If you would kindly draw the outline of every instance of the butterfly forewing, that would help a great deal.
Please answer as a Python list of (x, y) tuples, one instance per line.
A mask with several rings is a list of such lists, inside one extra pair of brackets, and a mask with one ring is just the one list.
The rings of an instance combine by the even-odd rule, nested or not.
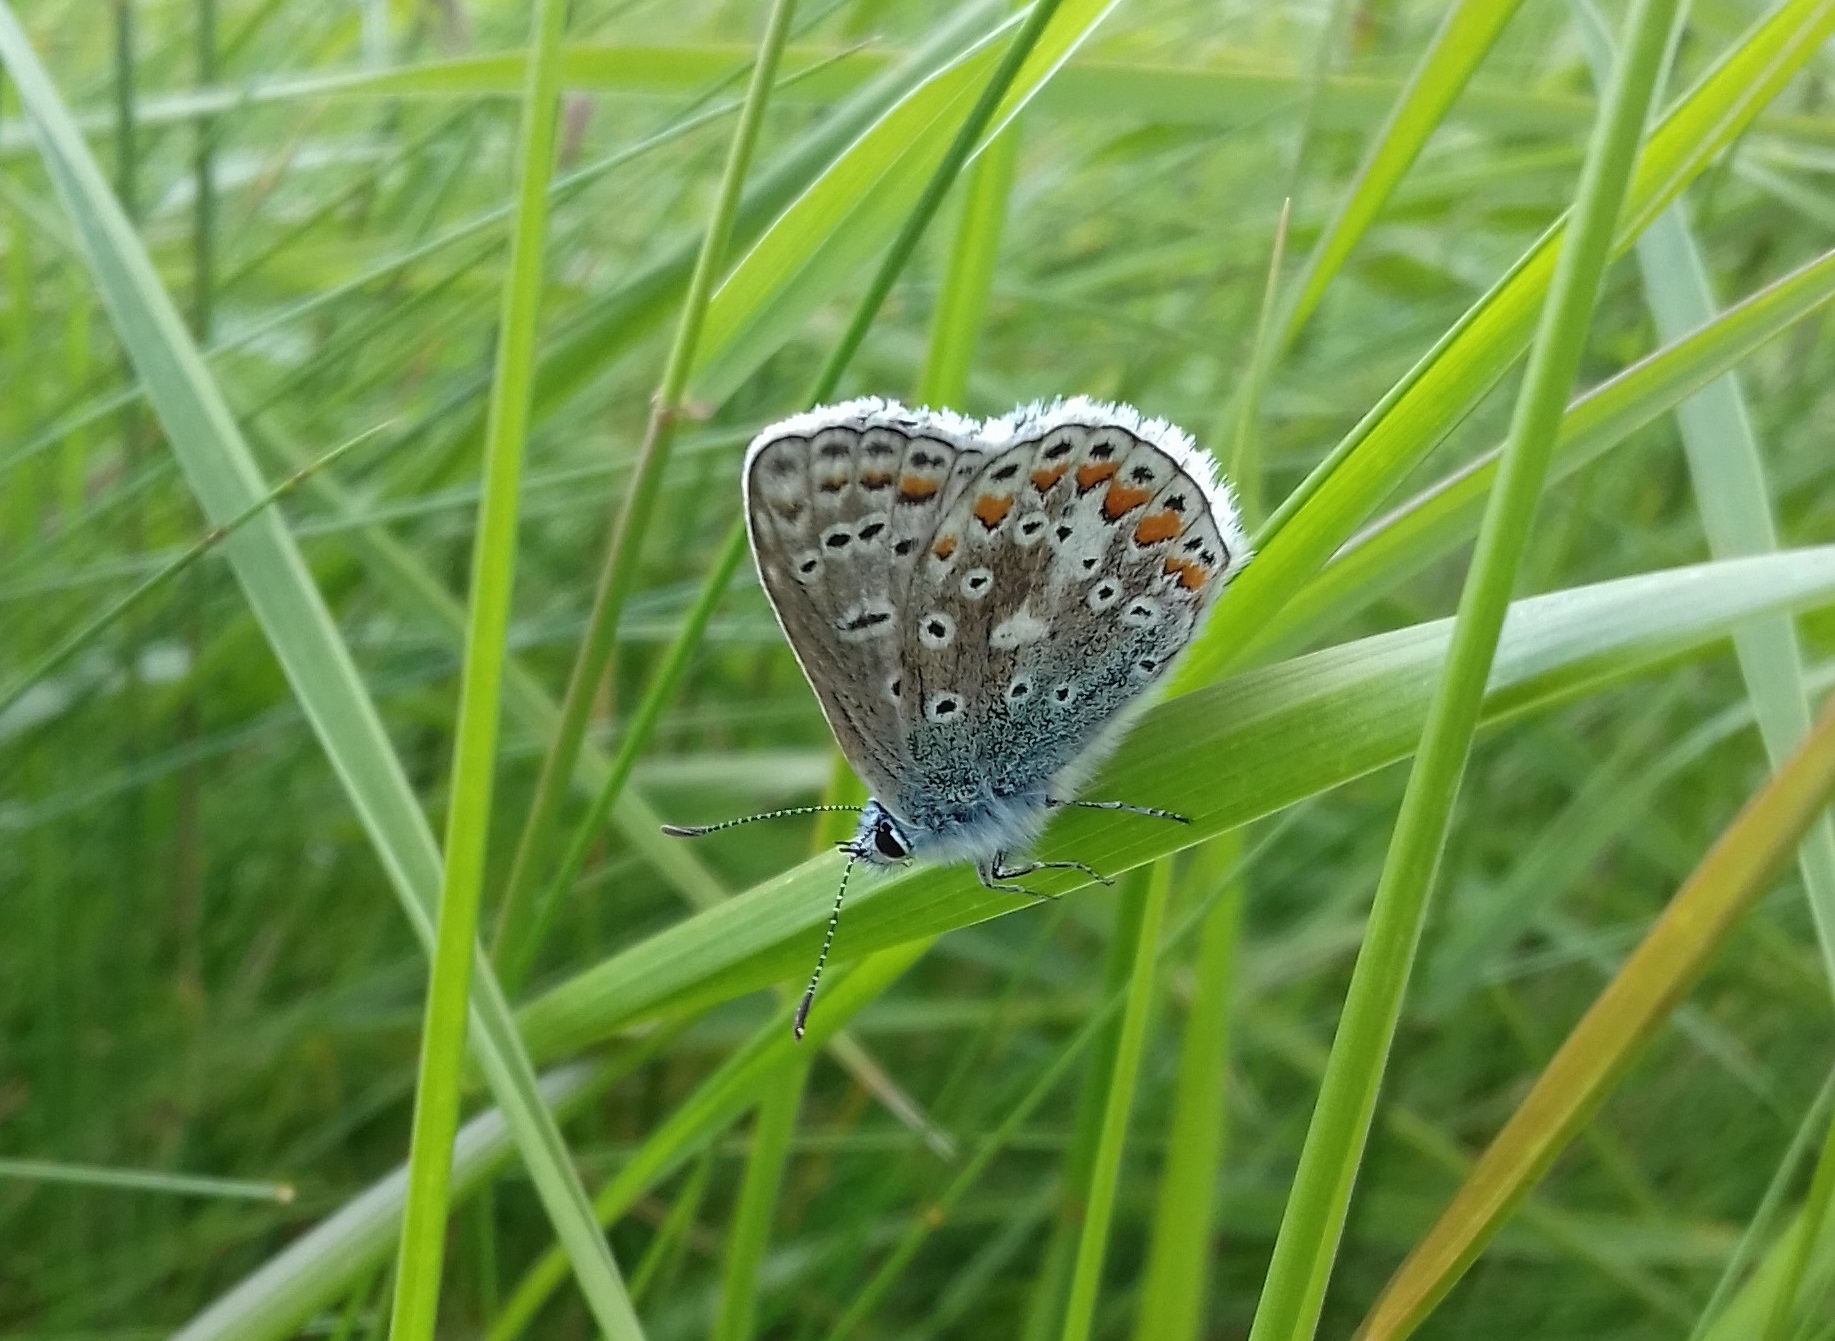
[(902, 594), (957, 480), (957, 462), (979, 450), (971, 425), (952, 416), (916, 414), (888, 402), (864, 400), (813, 411), (766, 429), (749, 448), (744, 470), (748, 531), (761, 580), (843, 752), (875, 795), (894, 796), (910, 772), (898, 707), (906, 691), (899, 659)]

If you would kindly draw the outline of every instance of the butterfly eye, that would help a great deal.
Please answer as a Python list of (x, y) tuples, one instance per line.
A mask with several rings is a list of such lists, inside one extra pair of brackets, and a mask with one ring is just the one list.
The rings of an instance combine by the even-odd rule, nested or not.
[(874, 846), (880, 854), (891, 860), (903, 860), (909, 856), (909, 849), (888, 822), (882, 822), (876, 828), (873, 837)]

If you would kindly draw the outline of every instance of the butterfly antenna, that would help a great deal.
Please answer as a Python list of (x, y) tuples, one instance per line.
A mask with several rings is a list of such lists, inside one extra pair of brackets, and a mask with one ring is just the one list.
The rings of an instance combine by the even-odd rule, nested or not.
[(807, 1018), (814, 1001), (820, 979), (835, 936), (848, 882), (857, 859), (851, 855), (842, 875), (828, 922), (823, 942), (809, 983), (795, 1013), (793, 1024), (794, 1035), (799, 1042), (805, 1035)]
[(691, 826), (665, 824), (661, 826), (663, 834), (678, 837), (697, 837), (752, 822), (821, 813), (836, 812), (861, 812), (863, 806), (824, 804), (789, 808), (737, 818), (709, 825)]

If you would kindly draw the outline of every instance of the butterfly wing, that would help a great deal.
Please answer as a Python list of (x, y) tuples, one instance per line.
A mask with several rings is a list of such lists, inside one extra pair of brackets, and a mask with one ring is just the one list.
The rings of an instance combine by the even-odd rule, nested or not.
[(983, 437), (1006, 445), (978, 465), (944, 510), (899, 603), (910, 612), (898, 658), (906, 668), (908, 719), (905, 749), (913, 794), (942, 810), (1076, 782), (1065, 775), (1092, 766), (1145, 691), (1160, 680), (1188, 643), (1224, 585), (1250, 556), (1234, 507), (1208, 460), (1182, 431), (1124, 408), (1078, 398), (987, 425)]
[(876, 796), (888, 799), (903, 795), (911, 776), (901, 709), (908, 698), (900, 656), (900, 596), (934, 532), (939, 515), (986, 456), (972, 420), (908, 408), (872, 397), (812, 411), (764, 429), (748, 448), (743, 468), (746, 516), (751, 546), (762, 584), (845, 757)]

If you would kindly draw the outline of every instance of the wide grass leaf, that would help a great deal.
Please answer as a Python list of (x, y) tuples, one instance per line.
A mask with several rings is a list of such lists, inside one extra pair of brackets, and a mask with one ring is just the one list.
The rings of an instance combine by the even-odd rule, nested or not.
[[(1042, 846), (1046, 855), (1072, 854), (1108, 874), (1119, 873), (1406, 757), (1419, 735), (1434, 670), (1445, 652), (1451, 621), (1438, 621), (1368, 638), (1246, 673), (1154, 707), (1084, 793), (1173, 808), (1194, 818), (1190, 826), (1173, 826), (1129, 816), (1074, 811), (1054, 826)], [(1519, 601), (1507, 619), (1485, 702), (1488, 721), (1588, 692), (1722, 636), (1743, 618), (1822, 604), (1835, 597), (1835, 549), (1824, 547), (1657, 572)], [(840, 871), (839, 857), (814, 859), (626, 950), (546, 992), (521, 1014), (530, 1046), (540, 1056), (568, 1052), (659, 1014), (695, 1010), (805, 972), (819, 940)], [(835, 948), (847, 958), (1033, 906), (982, 888), (964, 870), (924, 869), (856, 883)], [(1052, 889), (1070, 889), (1076, 881), (1054, 872)]]

